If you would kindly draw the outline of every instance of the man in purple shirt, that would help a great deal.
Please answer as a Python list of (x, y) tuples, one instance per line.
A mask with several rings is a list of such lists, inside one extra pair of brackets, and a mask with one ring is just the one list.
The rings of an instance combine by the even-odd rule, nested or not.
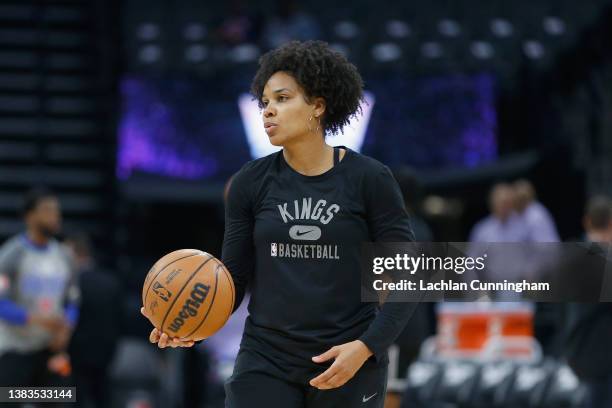
[(522, 179), (512, 184), (515, 191), (517, 211), (523, 219), (528, 235), (529, 242), (559, 242), (559, 237), (554, 220), (547, 208), (537, 201), (534, 187), (529, 181)]
[(490, 214), (475, 225), (471, 231), (469, 239), (471, 243), (469, 249), (470, 256), (477, 257), (487, 253), (486, 269), (483, 276), (489, 281), (517, 280), (523, 276), (525, 264), (516, 260), (525, 260), (524, 245), (489, 245), (493, 243), (518, 243), (527, 241), (527, 231), (522, 219), (515, 211), (515, 192), (511, 185), (504, 183), (494, 185), (489, 196)]
[(498, 183), (492, 189), (489, 198), (490, 215), (478, 222), (471, 231), (469, 241), (472, 242), (524, 242), (527, 238), (527, 232), (523, 222), (515, 210), (516, 195), (511, 185), (504, 183)]

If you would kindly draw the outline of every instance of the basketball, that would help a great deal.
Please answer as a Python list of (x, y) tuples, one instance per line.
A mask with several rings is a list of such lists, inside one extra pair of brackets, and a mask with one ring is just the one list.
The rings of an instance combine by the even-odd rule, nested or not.
[(194, 249), (181, 249), (165, 255), (155, 263), (146, 276), (142, 292), (142, 300), (147, 316), (154, 326), (171, 337), (196, 341), (208, 338), (224, 326), (233, 310), (235, 298), (234, 283), (228, 270), (217, 258), (205, 252)]

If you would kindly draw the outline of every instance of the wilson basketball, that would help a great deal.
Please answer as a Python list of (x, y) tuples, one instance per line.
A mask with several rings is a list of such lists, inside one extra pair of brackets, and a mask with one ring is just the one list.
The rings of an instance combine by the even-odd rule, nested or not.
[(154, 326), (171, 337), (197, 341), (210, 337), (225, 324), (234, 309), (235, 291), (233, 281), (229, 272), (217, 258), (203, 251), (192, 249), (182, 249), (167, 254), (156, 262), (146, 276), (142, 293), (142, 301), (149, 319)]

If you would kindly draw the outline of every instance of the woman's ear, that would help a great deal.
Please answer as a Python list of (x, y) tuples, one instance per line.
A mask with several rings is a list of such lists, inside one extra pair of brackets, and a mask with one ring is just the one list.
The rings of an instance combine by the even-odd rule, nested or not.
[(321, 97), (316, 97), (313, 103), (314, 107), (314, 113), (313, 113), (316, 118), (321, 118), (321, 117), (325, 112), (326, 108), (326, 104), (325, 99)]

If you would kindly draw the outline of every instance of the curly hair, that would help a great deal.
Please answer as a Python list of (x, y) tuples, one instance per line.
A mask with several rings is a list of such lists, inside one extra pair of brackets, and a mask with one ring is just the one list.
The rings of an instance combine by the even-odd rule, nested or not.
[(280, 71), (289, 73), (303, 89), (308, 104), (312, 98), (321, 97), (326, 101), (326, 108), (321, 123), (324, 134), (342, 132), (344, 126), (349, 123), (350, 118), (361, 112), (360, 104), (363, 99), (363, 81), (356, 67), (346, 59), (344, 55), (331, 49), (325, 41), (292, 41), (263, 55), (259, 60), (259, 68), (251, 84), (251, 92), (258, 101), (259, 107), (263, 109), (262, 96), (265, 85), (271, 76)]

